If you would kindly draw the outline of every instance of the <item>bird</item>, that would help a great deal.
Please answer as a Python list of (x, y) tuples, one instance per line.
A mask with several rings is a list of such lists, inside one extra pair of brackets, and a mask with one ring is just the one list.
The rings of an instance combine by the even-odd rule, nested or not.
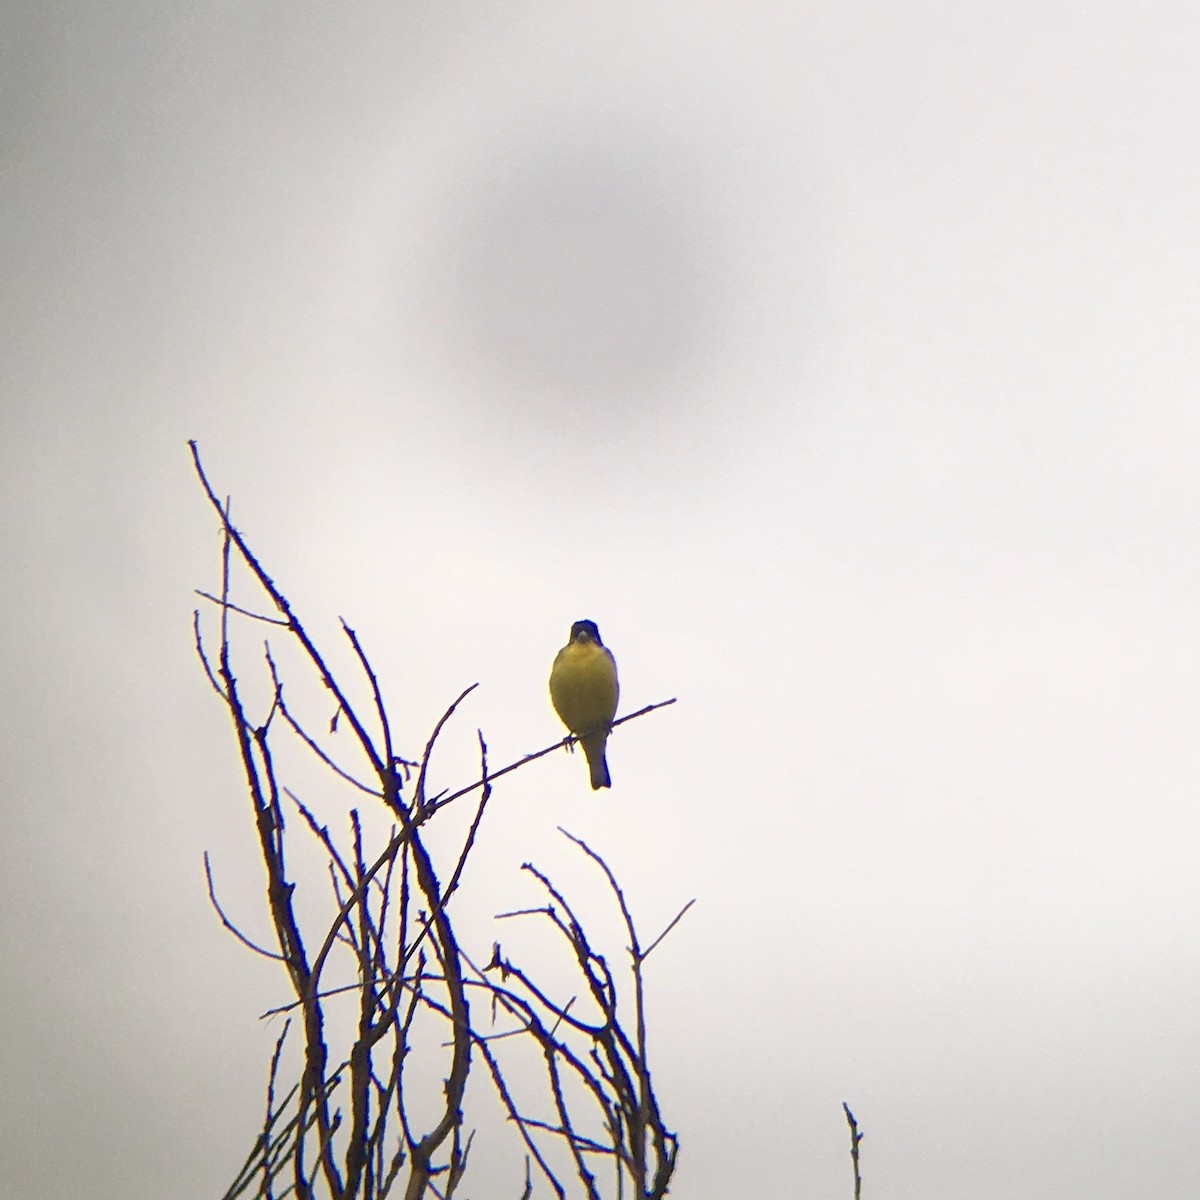
[(554, 708), (570, 732), (580, 741), (589, 767), (592, 790), (612, 787), (605, 754), (605, 748), (617, 707), (619, 691), (616, 663), (611, 651), (603, 644), (596, 622), (589, 620), (578, 620), (572, 626), (568, 643), (556, 655), (549, 678), (549, 691)]

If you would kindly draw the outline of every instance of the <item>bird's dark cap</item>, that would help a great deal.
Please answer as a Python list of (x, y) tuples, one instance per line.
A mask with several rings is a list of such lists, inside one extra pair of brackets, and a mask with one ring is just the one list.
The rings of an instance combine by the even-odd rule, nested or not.
[(579, 620), (572, 625), (570, 638), (572, 642), (579, 640), (584, 636), (598, 644), (603, 645), (596, 623), (590, 620)]

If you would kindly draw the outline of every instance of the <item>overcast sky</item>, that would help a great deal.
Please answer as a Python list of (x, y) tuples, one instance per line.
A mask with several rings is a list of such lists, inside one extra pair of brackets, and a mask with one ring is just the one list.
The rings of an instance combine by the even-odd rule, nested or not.
[[(1196, 6), (1165, 3), (600, 3), (8, 3), (0, 20), (0, 435), (3, 551), (0, 1172), (13, 1196), (139, 1200), (219, 1196), (254, 1137), (273, 1026), (258, 1021), (287, 983), (232, 940), (208, 907), (200, 854), (212, 850), (228, 904), (254, 930), (263, 927), (261, 871), (227, 720), (192, 655), (193, 589), (218, 583), (217, 527), (191, 475), (186, 439), (196, 437), (216, 487), (317, 638), (335, 647), (342, 614), (372, 652), (410, 752), (461, 688), (479, 681), (444, 760), (442, 787), (469, 778), (477, 726), (501, 763), (561, 737), (544, 680), (573, 620), (594, 618), (621, 665), (623, 711), (675, 695), (679, 702), (613, 734), (611, 794), (587, 790), (581, 758), (556, 753), (497, 787), (463, 934), (487, 957), (493, 912), (530, 902), (526, 858), (590, 887), (554, 827), (565, 824), (608, 857), (649, 934), (694, 896), (698, 903), (650, 961), (651, 1057), (667, 1120), (680, 1134), (680, 1198), (851, 1196), (845, 1099), (862, 1122), (867, 1200), (1103, 1200), (1200, 1194), (1200, 870), (1200, 620), (1200, 152)], [(345, 796), (311, 785), (331, 821), (344, 820)], [(248, 675), (262, 630), (244, 629)]]

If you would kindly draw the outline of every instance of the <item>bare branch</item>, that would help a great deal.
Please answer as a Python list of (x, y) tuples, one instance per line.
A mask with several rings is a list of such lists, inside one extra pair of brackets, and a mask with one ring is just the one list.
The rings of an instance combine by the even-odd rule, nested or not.
[(851, 1134), (851, 1154), (854, 1182), (854, 1200), (861, 1200), (861, 1184), (859, 1145), (864, 1136), (859, 1130), (856, 1119), (847, 1103), (843, 1101), (842, 1105)]
[(252, 951), (266, 958), (276, 961), (284, 961), (283, 956), (260, 946), (237, 928), (225, 913), (216, 896), (209, 853), (205, 851), (203, 856), (209, 899), (225, 928)]
[[(230, 716), (265, 874), (265, 904), (279, 951), (260, 946), (237, 927), (218, 902), (209, 855), (205, 870), (210, 902), (224, 927), (252, 952), (284, 965), (290, 995), (266, 1014), (291, 1013), (271, 1055), (263, 1123), (226, 1199), (382, 1200), (386, 1197), (450, 1200), (471, 1187), (473, 1134), (464, 1123), (469, 1080), (494, 1088), (524, 1170), (523, 1200), (532, 1200), (534, 1169), (556, 1197), (659, 1199), (673, 1173), (678, 1143), (663, 1123), (648, 1069), (641, 971), (644, 960), (679, 922), (691, 901), (643, 951), (624, 894), (601, 855), (567, 834), (599, 868), (623, 914), (630, 943), (632, 983), (594, 946), (573, 901), (547, 874), (525, 863), (549, 902), (538, 908), (509, 907), (500, 916), (544, 920), (555, 932), (553, 951), (575, 965), (565, 1000), (539, 981), (545, 964), (513, 963), (496, 947), (487, 968), (476, 968), (451, 919), (451, 899), (476, 877), (469, 869), (499, 779), (564, 745), (562, 740), (493, 772), (483, 731), (478, 731), (479, 779), (430, 797), (433, 754), (441, 736), (475, 685), (465, 689), (441, 715), (415, 764), (399, 757), (381, 682), (356, 631), (342, 618), (342, 628), (370, 689), (374, 713), (362, 720), (287, 600), (231, 521), (229, 501), (219, 502), (191, 442), (192, 460), (205, 495), (221, 519), (221, 589), (200, 595), (215, 606), (220, 652), (210, 658), (197, 611), (193, 635), (203, 671)], [(271, 646), (250, 661), (271, 681), (271, 701), (264, 720), (250, 719), (234, 667), (234, 634), (246, 619), (271, 625), (302, 651), (302, 667), (320, 679), (337, 706), (327, 734), (285, 700), (285, 680)], [(280, 774), (298, 744), (328, 771), (320, 779), (382, 800), (396, 820), (384, 834), (349, 805), (347, 826), (325, 824)], [(346, 720), (379, 786), (362, 781), (335, 760), (332, 739)], [(279, 615), (264, 614), (230, 600), (234, 568), (247, 570)], [(450, 844), (432, 824), (451, 803), (478, 791), (472, 819)], [(295, 845), (323, 852), (324, 865), (314, 872)], [(430, 1053), (442, 1056), (435, 1089), (425, 1068)], [(618, 725), (675, 702), (670, 699), (622, 717)], [(541, 1083), (520, 1064), (542, 1064)], [(422, 1070), (409, 1069), (417, 1049)]]
[(639, 956), (643, 963), (649, 955), (667, 936), (696, 902), (695, 898), (689, 900), (663, 930)]
[[(543, 749), (531, 753), (490, 774), (487, 781), (482, 778), (437, 800), (429, 802), (423, 809), (420, 820), (427, 819), (435, 812), (466, 795), (484, 786), (486, 782), (494, 783), (501, 778), (536, 760), (561, 749), (564, 745), (573, 744), (578, 740), (572, 736), (558, 740)], [(648, 705), (637, 711), (613, 722), (612, 728), (641, 717), (653, 711), (675, 704), (677, 700), (672, 698), (667, 700)]]
[(215, 604), (250, 619), (287, 628), (289, 623), (285, 620), (256, 612), (237, 605), (227, 600), (220, 599), (201, 589), (194, 589), (194, 593)]

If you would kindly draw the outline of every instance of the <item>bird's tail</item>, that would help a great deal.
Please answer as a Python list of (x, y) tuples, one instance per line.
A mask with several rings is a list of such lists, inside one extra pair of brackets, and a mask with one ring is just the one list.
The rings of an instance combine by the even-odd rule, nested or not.
[(608, 737), (608, 729), (601, 733), (583, 736), (580, 740), (589, 767), (592, 790), (611, 787), (611, 780), (606, 760), (606, 744)]

